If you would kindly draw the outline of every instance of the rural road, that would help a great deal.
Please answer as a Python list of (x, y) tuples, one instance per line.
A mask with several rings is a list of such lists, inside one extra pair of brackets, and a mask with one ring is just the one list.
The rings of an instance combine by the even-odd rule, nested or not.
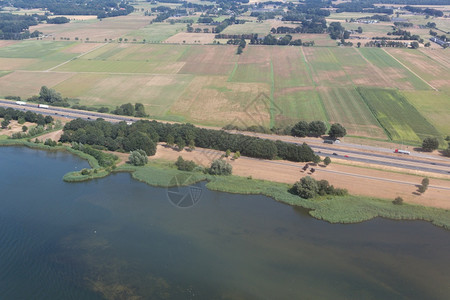
[[(391, 149), (372, 147), (367, 146), (370, 150), (380, 152), (378, 153), (373, 153), (357, 149), (363, 145), (343, 143), (339, 145), (317, 145), (317, 140), (314, 140), (315, 143), (309, 142), (309, 146), (318, 154), (325, 156), (335, 157), (343, 160), (366, 163), (366, 164), (386, 166), (415, 171), (420, 171), (441, 174), (450, 174), (450, 160), (443, 159), (432, 157), (427, 157), (427, 160), (417, 157), (398, 157), (391, 155), (381, 154), (385, 152), (393, 153)], [(106, 114), (95, 112), (86, 111), (55, 107), (46, 108), (38, 108), (36, 104), (17, 105), (14, 101), (0, 100), (0, 107), (9, 107), (21, 110), (27, 110), (46, 115), (57, 116), (73, 119), (80, 118), (88, 120), (93, 120), (98, 118), (102, 118), (110, 122), (133, 121), (139, 120), (138, 118)], [(300, 144), (304, 142), (308, 142), (308, 139), (302, 139), (286, 136), (277, 136), (265, 134), (254, 133), (238, 132), (243, 134), (250, 135), (273, 140), (281, 140), (286, 142)], [(428, 159), (434, 158), (434, 160)]]

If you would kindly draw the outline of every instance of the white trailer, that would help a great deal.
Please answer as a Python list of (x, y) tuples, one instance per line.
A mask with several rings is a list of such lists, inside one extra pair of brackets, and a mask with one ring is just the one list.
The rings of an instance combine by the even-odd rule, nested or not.
[(17, 106), (18, 105), (22, 105), (23, 106), (27, 104), (26, 102), (22, 101), (16, 101)]
[(38, 104), (38, 108), (43, 108), (47, 109), (50, 107), (48, 105), (42, 104)]

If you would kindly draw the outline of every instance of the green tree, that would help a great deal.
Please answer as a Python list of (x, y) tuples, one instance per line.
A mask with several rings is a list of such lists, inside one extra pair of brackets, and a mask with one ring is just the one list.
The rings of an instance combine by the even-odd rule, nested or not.
[(173, 135), (172, 134), (168, 134), (167, 137), (166, 142), (168, 146), (173, 147), (173, 146), (175, 143), (175, 139)]
[(329, 158), (328, 156), (326, 157), (325, 158), (323, 162), (324, 162), (325, 166), (328, 166), (331, 162), (330, 156)]
[(309, 199), (314, 197), (317, 195), (319, 188), (316, 180), (309, 176), (307, 176), (302, 178), (301, 177), (300, 181), (296, 182), (293, 187), (294, 193), (305, 199)]
[(422, 145), (422, 150), (427, 152), (431, 152), (439, 147), (439, 142), (437, 138), (433, 137), (428, 137), (424, 139)]
[(422, 186), (428, 187), (429, 183), (429, 178), (425, 177), (425, 179), (424, 177), (421, 183), (422, 183)]
[(22, 131), (25, 132), (28, 130), (28, 127), (24, 125), (23, 127), (22, 125)]
[(330, 137), (330, 138), (335, 140), (340, 137), (344, 137), (347, 133), (345, 128), (340, 124), (338, 123), (334, 123), (336, 124), (332, 124), (328, 133)]
[(178, 151), (182, 151), (186, 146), (186, 144), (184, 140), (185, 139), (179, 138), (178, 137), (176, 144), (176, 145), (178, 149)]
[(308, 128), (309, 131), (308, 136), (318, 137), (326, 133), (326, 126), (324, 122), (320, 121), (313, 121), (309, 123)]
[(150, 137), (146, 134), (142, 132), (136, 131), (132, 133), (129, 136), (123, 140), (123, 144), (125, 152), (126, 151), (132, 151), (140, 149), (144, 150), (148, 156), (153, 156), (156, 152), (156, 144), (152, 139), (151, 141)]
[(145, 108), (143, 104), (139, 103), (135, 103), (135, 114), (134, 112), (135, 117), (146, 117), (147, 115), (145, 111)]
[(210, 175), (231, 175), (232, 173), (232, 166), (227, 162), (221, 159), (218, 159), (213, 161), (208, 171)]
[(235, 160), (239, 158), (241, 156), (239, 151), (236, 151), (233, 156), (234, 161)]
[(231, 154), (231, 150), (229, 149), (227, 149), (225, 155), (225, 157), (229, 157)]
[(10, 123), (11, 122), (7, 119), (4, 119), (1, 123), (1, 127), (2, 129), (6, 129)]
[(300, 121), (292, 127), (291, 131), (291, 135), (297, 137), (306, 137), (308, 134), (309, 130), (309, 126), (307, 122), (305, 121)]
[(144, 150), (140, 149), (137, 149), (139, 150), (131, 151), (129, 157), (129, 162), (134, 165), (137, 166), (143, 166), (148, 162), (148, 158), (146, 153)]
[(412, 49), (416, 49), (419, 48), (419, 43), (415, 41), (414, 42), (410, 42), (412, 43), (410, 44)]

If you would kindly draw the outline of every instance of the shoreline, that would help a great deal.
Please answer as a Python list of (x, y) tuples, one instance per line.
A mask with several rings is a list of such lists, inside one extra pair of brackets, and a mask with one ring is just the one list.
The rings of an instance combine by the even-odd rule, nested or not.
[(10, 142), (4, 142), (12, 140), (1, 140), (0, 146), (25, 146), (33, 149), (57, 151), (66, 151), (87, 160), (93, 171), (97, 168), (99, 172), (88, 175), (81, 175), (79, 171), (66, 173), (62, 179), (67, 182), (75, 182), (86, 181), (105, 177), (112, 173), (129, 172), (134, 179), (152, 186), (165, 188), (169, 187), (170, 180), (175, 176), (185, 176), (189, 178), (185, 186), (207, 180), (206, 187), (213, 191), (247, 195), (263, 195), (271, 198), (276, 201), (295, 206), (299, 206), (309, 210), (309, 216), (331, 223), (339, 223), (344, 224), (364, 222), (378, 217), (396, 220), (424, 220), (450, 231), (450, 210), (405, 203), (401, 205), (394, 205), (390, 200), (373, 197), (367, 197), (351, 195), (345, 196), (326, 196), (313, 199), (303, 199), (288, 192), (289, 184), (233, 175), (229, 176), (214, 176), (198, 172), (189, 172), (177, 170), (172, 162), (160, 159), (151, 159), (145, 167), (137, 167), (124, 164), (114, 169), (108, 170), (99, 167), (97, 161), (91, 156), (66, 146), (51, 147), (22, 140), (14, 140)]

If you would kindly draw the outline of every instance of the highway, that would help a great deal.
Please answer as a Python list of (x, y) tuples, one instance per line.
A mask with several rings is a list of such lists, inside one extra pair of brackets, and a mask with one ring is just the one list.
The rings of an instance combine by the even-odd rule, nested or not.
[[(317, 154), (324, 156), (328, 156), (344, 160), (374, 165), (386, 166), (415, 171), (420, 171), (433, 173), (450, 175), (450, 160), (437, 159), (433, 160), (429, 159), (423, 159), (419, 157), (406, 157), (400, 153), (398, 156), (364, 151), (352, 146), (360, 146), (346, 143), (341, 145), (340, 144), (330, 145), (318, 145), (316, 140), (316, 143), (307, 143)], [(24, 105), (19, 105), (14, 101), (0, 100), (0, 107), (9, 107), (25, 111), (31, 111), (45, 115), (57, 116), (72, 119), (81, 118), (87, 120), (94, 120), (98, 118), (102, 118), (110, 122), (114, 122), (129, 121), (133, 122), (139, 120), (139, 118), (115, 115), (57, 107), (39, 108), (37, 104), (31, 103), (27, 103)], [(287, 136), (279, 136), (264, 134), (244, 132), (237, 132), (239, 133), (274, 140), (279, 140), (291, 143), (302, 144), (305, 139), (301, 139)], [(229, 132), (236, 133), (234, 131)]]

